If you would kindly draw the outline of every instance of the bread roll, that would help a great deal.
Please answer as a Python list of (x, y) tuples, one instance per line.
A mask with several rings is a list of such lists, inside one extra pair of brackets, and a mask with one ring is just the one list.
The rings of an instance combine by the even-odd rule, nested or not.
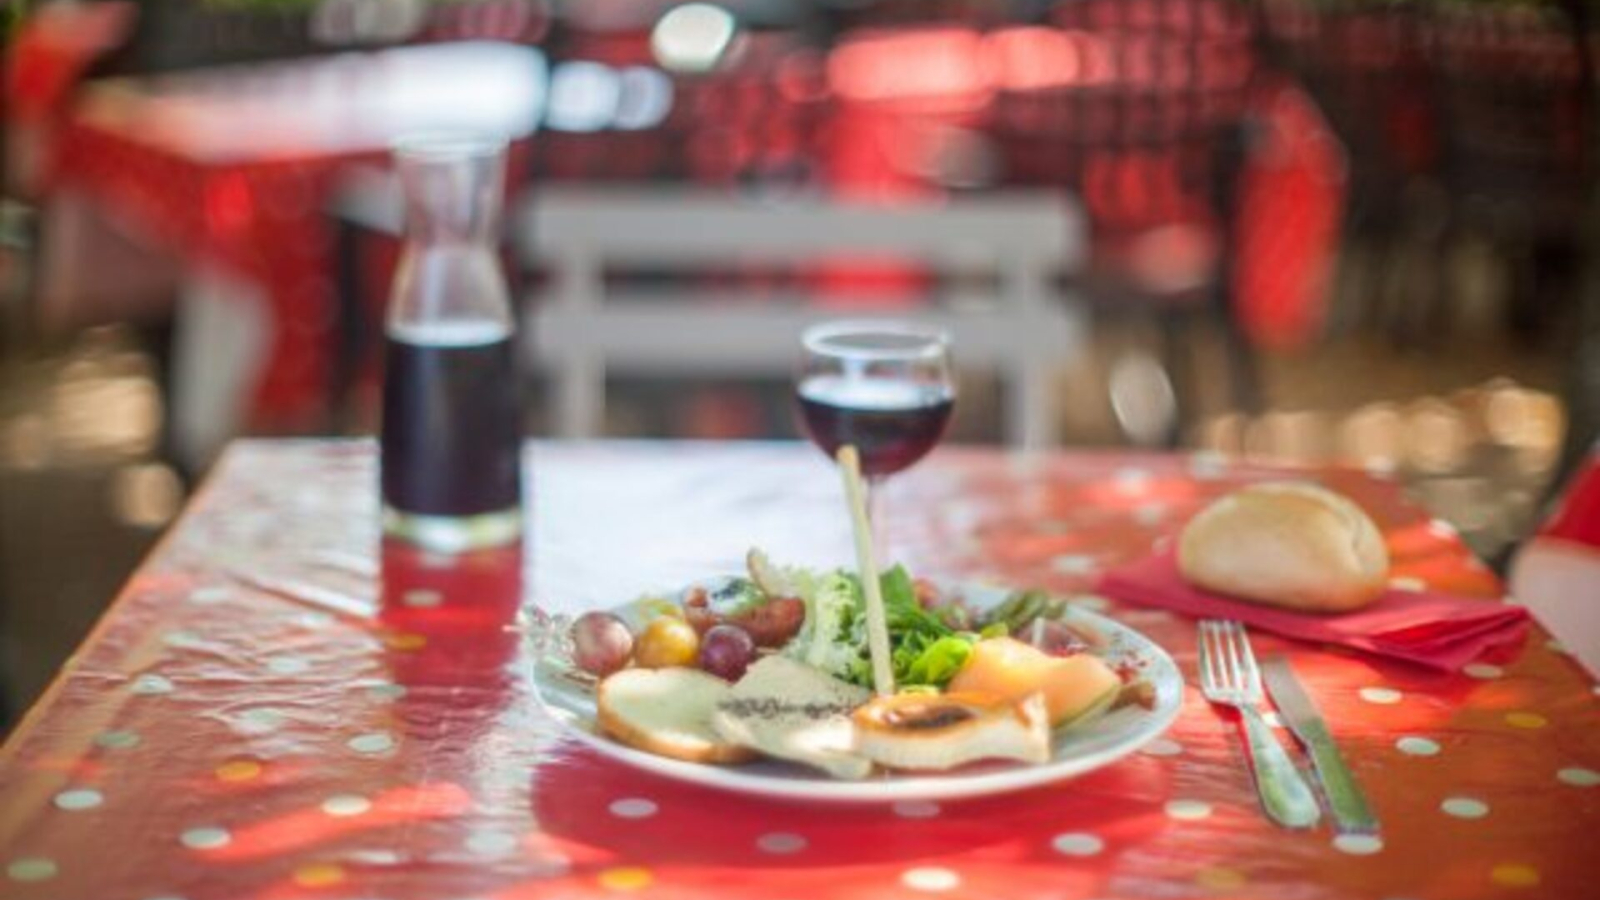
[(1178, 564), (1185, 579), (1202, 588), (1261, 603), (1306, 611), (1333, 612), (1352, 610), (1373, 602), (1386, 588), (1389, 559), (1380, 531), (1362, 509), (1345, 497), (1315, 485), (1292, 481), (1255, 485), (1222, 497), (1200, 512), (1185, 527), (1178, 543)]

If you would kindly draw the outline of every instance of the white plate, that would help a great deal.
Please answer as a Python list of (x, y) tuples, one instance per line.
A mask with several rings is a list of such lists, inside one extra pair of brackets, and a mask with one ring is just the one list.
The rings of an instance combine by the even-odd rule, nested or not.
[[(887, 802), (959, 798), (1004, 793), (1077, 776), (1117, 761), (1166, 731), (1177, 715), (1182, 702), (1183, 682), (1177, 666), (1162, 648), (1131, 627), (1071, 605), (1065, 619), (1094, 627), (1110, 639), (1105, 659), (1114, 666), (1131, 665), (1155, 688), (1155, 704), (1150, 710), (1128, 705), (1089, 724), (1055, 734), (1050, 761), (1042, 764), (994, 763), (938, 774), (883, 773), (858, 781), (842, 781), (797, 764), (766, 760), (732, 766), (689, 763), (636, 750), (596, 732), (593, 692), (561, 675), (559, 665), (539, 660), (533, 667), (536, 693), (545, 710), (573, 735), (606, 756), (659, 775), (716, 788), (766, 797), (841, 802)], [(980, 610), (1001, 602), (1010, 591), (986, 586), (961, 585), (956, 588), (972, 606)], [(635, 627), (645, 614), (635, 603), (611, 610)]]

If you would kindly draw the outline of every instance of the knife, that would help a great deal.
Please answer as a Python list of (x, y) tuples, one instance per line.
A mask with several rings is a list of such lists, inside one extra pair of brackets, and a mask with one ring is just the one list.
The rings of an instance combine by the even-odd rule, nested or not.
[(1345, 763), (1318, 709), (1302, 687), (1286, 657), (1276, 656), (1265, 661), (1261, 667), (1264, 684), (1282, 719), (1310, 755), (1338, 829), (1343, 833), (1376, 833), (1379, 825), (1354, 777)]

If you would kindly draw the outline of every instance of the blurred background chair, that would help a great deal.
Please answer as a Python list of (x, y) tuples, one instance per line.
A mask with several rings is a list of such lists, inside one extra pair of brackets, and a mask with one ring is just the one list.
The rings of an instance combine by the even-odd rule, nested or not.
[[(1082, 223), (1068, 199), (1033, 193), (882, 206), (814, 201), (759, 202), (709, 191), (551, 186), (536, 190), (510, 215), (509, 239), (521, 264), (545, 272), (544, 287), (526, 298), (527, 365), (552, 377), (552, 432), (566, 438), (604, 436), (608, 373), (654, 380), (687, 374), (784, 383), (793, 375), (797, 336), (806, 325), (831, 315), (910, 317), (949, 329), (959, 350), (959, 364), (996, 373), (1004, 395), (1003, 434), (1012, 445), (1039, 448), (1060, 441), (1056, 396), (1061, 360), (1072, 357), (1084, 341), (1081, 318), (1052, 286), (1060, 274), (1075, 270), (1087, 250)], [(821, 260), (849, 261), (875, 258), (916, 261), (935, 280), (974, 275), (994, 289), (937, 293), (916, 308), (835, 292), (820, 295), (804, 286), (783, 290), (691, 277), (735, 265), (806, 265)], [(380, 177), (346, 191), (338, 206), (344, 216), (381, 234), (397, 231), (398, 204), (393, 185)], [(616, 275), (651, 273), (618, 287)]]
[[(534, 361), (555, 373), (556, 434), (590, 438), (603, 433), (605, 387), (608, 370), (649, 378), (687, 371), (783, 380), (792, 374), (795, 337), (807, 323), (844, 311), (853, 316), (896, 315), (940, 325), (951, 331), (963, 365), (997, 372), (1004, 396), (1003, 435), (1015, 446), (1037, 448), (1055, 445), (1060, 438), (1055, 398), (1061, 360), (1078, 351), (1084, 336), (1064, 298), (1051, 291), (1052, 278), (1074, 269), (1086, 250), (1083, 230), (1067, 200), (1041, 194), (985, 196), (944, 202), (884, 206), (809, 202), (758, 204), (707, 192), (591, 190), (552, 187), (537, 191), (519, 218), (518, 244), (524, 258), (553, 273), (549, 291), (536, 300), (530, 323)], [(993, 295), (938, 297), (916, 310), (885, 308), (869, 297), (827, 296), (828, 310), (801, 296), (720, 297), (698, 285), (690, 291), (633, 291), (615, 297), (605, 286), (606, 269), (650, 266), (682, 271), (738, 263), (794, 263), (874, 257), (916, 261), (933, 279), (985, 270), (999, 284)]]

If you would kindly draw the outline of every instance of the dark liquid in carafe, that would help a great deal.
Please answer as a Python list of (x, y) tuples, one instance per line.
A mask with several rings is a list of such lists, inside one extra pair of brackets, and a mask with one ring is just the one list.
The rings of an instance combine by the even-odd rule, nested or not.
[(381, 450), (381, 478), (384, 503), (401, 512), (429, 516), (462, 517), (507, 510), (520, 502), (519, 422), (513, 348), (510, 334), (491, 330), (483, 341), (463, 341), (461, 335), (420, 328), (389, 334), (386, 343)]

